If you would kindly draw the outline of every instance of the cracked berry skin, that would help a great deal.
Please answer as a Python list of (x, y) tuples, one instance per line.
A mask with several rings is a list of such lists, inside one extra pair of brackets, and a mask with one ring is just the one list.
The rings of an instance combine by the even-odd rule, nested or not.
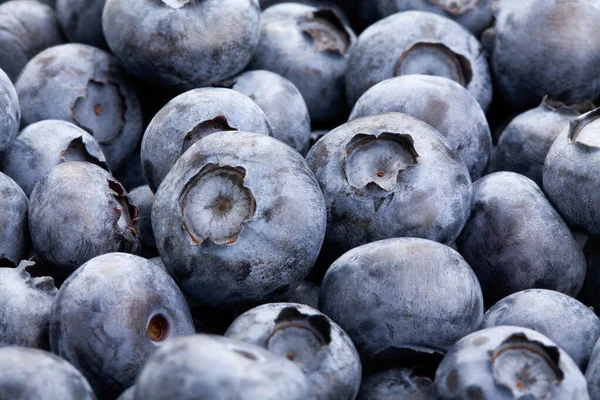
[(302, 282), (312, 267), (318, 255), (325, 233), (326, 213), (323, 195), (313, 174), (302, 156), (284, 143), (268, 136), (244, 132), (219, 132), (205, 137), (190, 147), (175, 164), (157, 191), (152, 211), (153, 228), (159, 253), (167, 268), (185, 293), (201, 305), (222, 308), (250, 306), (284, 298)]
[(315, 174), (325, 196), (328, 214), (327, 233), (323, 250), (334, 259), (350, 249), (373, 241), (395, 237), (418, 237), (450, 244), (457, 238), (469, 215), (472, 193), (471, 181), (466, 167), (458, 154), (440, 133), (425, 123), (409, 115), (398, 113), (387, 113), (357, 119), (340, 126), (327, 134), (314, 145), (307, 157), (307, 161)]
[(21, 111), (19, 101), (16, 90), (11, 81), (4, 71), (0, 68), (0, 160), (11, 145), (13, 141), (18, 134), (21, 120)]
[(354, 400), (360, 387), (362, 369), (359, 356), (353, 343), (345, 332), (325, 315), (313, 308), (295, 303), (272, 303), (259, 306), (240, 315), (231, 325), (225, 334), (226, 337), (261, 346), (273, 353), (292, 361), (303, 370), (317, 398), (327, 399)]
[(64, 33), (71, 42), (82, 43), (106, 50), (107, 46), (102, 29), (102, 13), (106, 0), (89, 0), (85, 1), (75, 0), (56, 0), (56, 16)]
[[(535, 107), (546, 94), (554, 99), (570, 104), (587, 100), (594, 101), (600, 94), (600, 53), (596, 42), (588, 40), (600, 30), (600, 3), (583, 0), (566, 1), (558, 0), (510, 0), (498, 2), (496, 13), (496, 20), (492, 37), (493, 46), (491, 62), (498, 90), (510, 105), (517, 108)], [(533, 46), (530, 38), (536, 38)]]
[(435, 400), (435, 387), (432, 381), (428, 378), (416, 375), (411, 369), (391, 369), (372, 374), (363, 381), (358, 395), (357, 400), (386, 400), (390, 399), (405, 400)]
[(600, 337), (600, 320), (593, 311), (580, 302), (569, 296), (555, 291), (542, 289), (531, 289), (515, 293), (504, 298), (491, 307), (484, 316), (481, 329), (502, 325), (519, 326), (532, 329), (548, 337), (569, 354), (583, 372), (585, 371), (595, 343)]
[(49, 350), (49, 339), (48, 334), (51, 309), (57, 290), (51, 277), (33, 277), (29, 273), (36, 263), (28, 261), (21, 261), (17, 268), (0, 267), (0, 347), (17, 346), (36, 348)]
[(346, 77), (346, 97), (349, 105), (354, 105), (361, 95), (378, 82), (397, 76), (413, 74), (420, 74), (442, 76), (453, 80), (464, 86), (486, 112), (492, 97), (492, 84), (488, 64), (481, 45), (473, 35), (457, 23), (447, 18), (427, 12), (417, 11), (407, 11), (392, 15), (372, 25), (361, 34), (348, 62)]
[(93, 136), (75, 125), (66, 121), (58, 120), (45, 120), (30, 125), (21, 131), (6, 154), (4, 160), (3, 172), (12, 178), (22, 188), (26, 195), (30, 195), (36, 183), (56, 165), (71, 161), (83, 161), (92, 163), (110, 172), (110, 170), (100, 146)]
[(500, 326), (477, 331), (463, 338), (450, 349), (442, 361), (436, 372), (435, 381), (438, 399), (466, 399), (477, 398), (507, 400), (519, 398), (554, 399), (589, 399), (585, 379), (581, 371), (568, 354), (547, 337), (530, 329), (512, 326)]
[(28, 221), (28, 216), (29, 202), (24, 192), (11, 178), (0, 172), (0, 264), (4, 266), (9, 265), (15, 267), (26, 256), (30, 249), (31, 245)]
[(539, 106), (524, 112), (515, 117), (503, 131), (498, 141), (495, 164), (494, 168), (498, 171), (510, 171), (522, 174), (535, 181), (541, 188), (543, 184), (542, 178), (545, 159), (552, 145), (556, 139), (569, 125), (569, 121), (581, 114), (577, 109), (545, 97)]
[(166, 343), (149, 359), (136, 381), (135, 400), (152, 400), (167, 399), (190, 400), (252, 400), (256, 399), (273, 400), (285, 399), (294, 400), (316, 400), (310, 390), (309, 383), (300, 369), (287, 359), (274, 355), (260, 347), (221, 336), (203, 334), (173, 339)]
[(102, 17), (102, 24), (106, 40), (113, 53), (120, 59), (128, 73), (152, 85), (182, 91), (209, 85), (230, 77), (240, 72), (248, 62), (259, 40), (260, 28), (260, 8), (258, 0), (158, 0), (154, 1), (140, 0), (107, 0)]
[(400, 362), (412, 353), (443, 354), (460, 338), (479, 328), (483, 315), (483, 299), (481, 289), (474, 272), (459, 253), (447, 246), (429, 240), (413, 238), (394, 238), (371, 243), (352, 249), (337, 260), (327, 271), (321, 285), (319, 301), (319, 309), (337, 323), (350, 337), (356, 346), (364, 363), (375, 366), (384, 361)]
[(549, 151), (544, 164), (543, 177), (543, 188), (548, 197), (570, 226), (592, 236), (600, 236), (600, 193), (597, 189), (600, 181), (600, 139), (600, 107), (572, 120), (567, 128), (557, 137)]
[[(100, 398), (114, 398), (133, 384), (138, 373), (149, 356), (167, 340), (177, 336), (194, 334), (193, 324), (188, 306), (183, 295), (170, 276), (157, 265), (141, 257), (122, 253), (112, 253), (97, 257), (87, 262), (67, 279), (61, 287), (52, 308), (50, 324), (50, 344), (53, 352), (70, 362), (84, 374)], [(85, 323), (81, 322), (85, 315)]]
[(142, 118), (139, 101), (133, 87), (115, 57), (102, 50), (86, 45), (72, 43), (49, 48), (36, 55), (25, 67), (15, 85), (21, 104), (23, 126), (47, 119), (58, 119), (74, 123), (91, 134), (101, 146), (111, 168), (117, 170), (134, 151), (142, 135)]
[(287, 79), (278, 74), (264, 70), (257, 70), (245, 72), (221, 84), (247, 96), (257, 103), (265, 113), (272, 128), (273, 136), (287, 144), (303, 155), (307, 153), (310, 141), (311, 127), (311, 120), (307, 106), (302, 95), (296, 86)]
[(0, 397), (4, 399), (34, 400), (47, 399), (78, 400), (97, 400), (89, 384), (79, 371), (66, 361), (49, 352), (43, 350), (21, 347), (0, 348), (0, 362), (11, 367), (4, 370), (0, 377)]
[(68, 162), (55, 167), (38, 182), (30, 196), (29, 223), (34, 251), (44, 263), (55, 269), (59, 277), (66, 277), (88, 260), (105, 253), (118, 252), (136, 253), (140, 251), (139, 216), (138, 210), (131, 202), (125, 189), (107, 172), (96, 165), (85, 162)]
[(460, 155), (469, 170), (471, 178), (474, 181), (481, 177), (487, 169), (490, 157), (492, 142), (492, 138), (485, 114), (477, 102), (464, 87), (453, 81), (444, 77), (421, 75), (408, 75), (389, 79), (381, 82), (372, 87), (361, 96), (355, 105), (350, 116), (350, 120), (366, 116), (389, 112), (399, 112), (408, 114), (427, 123), (443, 135)]
[(272, 128), (264, 111), (253, 101), (245, 95), (234, 90), (223, 88), (202, 88), (188, 91), (174, 98), (161, 109), (154, 117), (148, 126), (142, 139), (141, 152), (142, 168), (149, 186), (155, 192), (162, 181), (182, 154), (186, 152), (190, 146), (202, 138), (215, 132), (231, 130), (253, 132), (272, 136)]
[(141, 254), (146, 258), (152, 257), (157, 254), (156, 244), (152, 227), (151, 215), (152, 207), (154, 200), (154, 194), (147, 185), (133, 189), (129, 192), (129, 196), (132, 203), (138, 208), (140, 216), (140, 230), (142, 246)]
[(261, 14), (261, 37), (257, 48), (248, 66), (251, 69), (265, 69), (279, 74), (291, 81), (301, 92), (307, 105), (313, 123), (334, 124), (344, 120), (347, 116), (344, 93), (344, 76), (349, 56), (356, 40), (355, 34), (337, 13), (329, 8), (293, 3), (284, 3), (269, 7)]
[(65, 42), (54, 10), (42, 1), (20, 0), (22, 1), (10, 1), (0, 5), (0, 66), (14, 83), (19, 74), (31, 58), (40, 52), (50, 47), (62, 44)]
[(586, 272), (586, 264), (584, 255), (568, 226), (534, 182), (528, 178), (512, 172), (498, 172), (486, 176), (474, 183), (473, 203), (470, 217), (457, 241), (459, 251), (471, 266), (479, 278), (487, 304), (491, 305), (508, 295), (522, 290), (535, 288), (555, 290), (575, 297), (583, 285)]

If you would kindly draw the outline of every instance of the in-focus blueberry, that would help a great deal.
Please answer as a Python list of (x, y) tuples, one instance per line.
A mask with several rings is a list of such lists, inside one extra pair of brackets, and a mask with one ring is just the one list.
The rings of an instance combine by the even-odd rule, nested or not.
[(4, 154), (10, 146), (18, 133), (21, 120), (21, 111), (16, 90), (11, 81), (1, 68), (0, 71), (0, 161), (3, 158)]

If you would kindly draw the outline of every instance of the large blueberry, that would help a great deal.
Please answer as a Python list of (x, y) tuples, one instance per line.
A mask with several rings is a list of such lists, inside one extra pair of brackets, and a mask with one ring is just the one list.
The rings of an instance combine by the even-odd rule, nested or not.
[(363, 383), (358, 394), (357, 400), (435, 400), (435, 387), (432, 381), (428, 378), (416, 375), (409, 369), (392, 369), (376, 373), (368, 377)]
[(222, 88), (203, 88), (189, 91), (174, 98), (157, 113), (148, 126), (142, 140), (141, 157), (143, 170), (150, 188), (155, 191), (177, 160), (189, 147), (202, 138), (215, 132), (233, 130), (252, 132), (268, 135), (272, 135), (272, 129), (267, 117), (261, 108), (248, 97), (236, 91)]
[(140, 230), (142, 246), (142, 255), (145, 257), (151, 257), (157, 254), (156, 244), (152, 227), (151, 215), (152, 207), (154, 200), (154, 194), (147, 185), (146, 186), (142, 186), (130, 191), (129, 196), (132, 203), (134, 205), (138, 208), (140, 217)]
[(50, 324), (50, 343), (52, 351), (70, 362), (83, 373), (99, 396), (116, 397), (132, 384), (146, 360), (166, 339), (195, 333), (190, 313), (184, 297), (170, 276), (156, 264), (137, 256), (121, 253), (112, 253), (97, 257), (86, 263), (68, 278), (62, 286), (53, 305)]
[(488, 64), (481, 45), (473, 35), (457, 23), (444, 17), (427, 12), (415, 11), (407, 11), (390, 16), (372, 25), (359, 36), (357, 44), (351, 54), (346, 75), (346, 91), (348, 104), (353, 105), (363, 93), (378, 82), (400, 75), (419, 74), (442, 76), (453, 80), (465, 87), (486, 112), (492, 97), (492, 87)]
[(248, 62), (259, 40), (260, 20), (260, 8), (257, 0), (107, 0), (103, 11), (102, 24), (107, 43), (114, 54), (119, 58), (129, 73), (150, 84), (180, 90), (187, 90), (212, 84), (232, 76), (241, 71)]
[(523, 108), (536, 106), (545, 95), (569, 104), (585, 100), (593, 100), (600, 95), (600, 53), (597, 42), (589, 39), (600, 31), (600, 3), (586, 0), (559, 1), (555, 0), (509, 0), (498, 2), (493, 40), (492, 65), (497, 85), (502, 95), (511, 105)]
[(468, 217), (471, 203), (472, 189), (468, 171), (458, 154), (441, 134), (427, 124), (409, 115), (398, 113), (389, 113), (357, 119), (335, 129), (318, 141), (308, 154), (307, 160), (314, 172), (324, 193), (328, 214), (328, 224), (324, 250), (335, 258), (351, 248), (377, 240), (395, 237), (419, 237), (450, 244), (456, 239)]
[(469, 30), (477, 37), (494, 22), (494, 15), (492, 7), (494, 0), (374, 0), (380, 13), (384, 16), (388, 16), (400, 12), (412, 10), (416, 10), (429, 12), (444, 16), (454, 20)]
[(28, 0), (10, 1), (0, 5), (0, 66), (14, 82), (22, 70), (30, 59), (40, 52), (50, 47), (64, 43), (64, 39), (60, 27), (53, 9), (39, 1)]
[(303, 281), (315, 262), (325, 234), (326, 213), (323, 195), (313, 174), (302, 156), (290, 147), (269, 136), (242, 132), (220, 132), (205, 137), (184, 153), (171, 170), (157, 191), (152, 212), (152, 223), (159, 252), (167, 268), (188, 295), (201, 304), (224, 308), (239, 305), (262, 303), (283, 298)]
[(16, 90), (11, 81), (1, 68), (0, 71), (0, 161), (4, 154), (11, 144), (18, 133), (21, 120), (21, 110)]
[(522, 399), (572, 399), (585, 400), (589, 399), (585, 378), (575, 362), (551, 340), (539, 333), (530, 329), (511, 326), (500, 326), (475, 332), (465, 337), (455, 344), (445, 357), (436, 372), (435, 381), (438, 399), (495, 399), (499, 400)]
[(512, 172), (497, 172), (480, 179), (474, 183), (474, 193), (471, 214), (457, 242), (459, 250), (478, 276), (487, 304), (491, 305), (507, 295), (523, 290), (533, 288), (551, 289), (573, 296), (577, 295), (583, 284), (586, 270), (585, 257), (569, 228), (535, 183), (528, 178)]
[(361, 96), (355, 105), (350, 116), (350, 120), (366, 116), (389, 112), (399, 112), (408, 114), (427, 123), (440, 132), (460, 155), (469, 170), (472, 181), (476, 180), (484, 174), (488, 166), (491, 150), (492, 138), (485, 114), (477, 102), (464, 87), (453, 81), (444, 77), (420, 75), (407, 75), (386, 80), (374, 85)]
[(171, 340), (159, 349), (148, 361), (136, 381), (135, 400), (159, 400), (166, 399), (189, 400), (282, 400), (313, 400), (308, 382), (301, 370), (291, 362), (282, 357), (277, 356), (257, 346), (227, 338), (210, 335), (197, 335)]
[(28, 221), (28, 214), (29, 202), (24, 192), (13, 180), (3, 173), (0, 173), (0, 266), (16, 266), (27, 254), (30, 248), (30, 239)]
[(91, 46), (79, 44), (67, 44), (52, 47), (41, 52), (26, 65), (15, 86), (21, 103), (23, 126), (45, 119), (59, 119), (74, 123), (90, 133), (99, 142), (111, 168), (116, 169), (134, 152), (142, 133), (142, 118), (138, 98), (132, 86), (116, 60), (112, 55)]
[(54, 268), (61, 278), (67, 276), (87, 261), (99, 255), (118, 251), (135, 253), (140, 250), (139, 219), (138, 209), (132, 204), (125, 189), (108, 172), (93, 164), (85, 162), (69, 162), (58, 165), (42, 178), (35, 187), (30, 197), (29, 222), (34, 251), (47, 265)]
[(57, 290), (52, 279), (48, 277), (34, 277), (29, 274), (36, 264), (29, 261), (22, 261), (17, 268), (0, 268), (0, 347), (11, 346), (19, 346), (40, 348), (49, 350), (49, 340), (48, 333), (51, 309)]
[(503, 131), (498, 142), (494, 169), (498, 171), (510, 171), (522, 174), (534, 180), (541, 188), (544, 162), (549, 151), (559, 134), (567, 128), (570, 120), (580, 115), (578, 110), (545, 97), (540, 105), (519, 115), (513, 119)]
[(272, 303), (263, 305), (245, 312), (234, 321), (225, 334), (227, 337), (261, 346), (273, 353), (293, 361), (306, 375), (317, 398), (322, 399), (354, 400), (360, 387), (361, 377), (361, 360), (352, 342), (345, 332), (325, 315), (310, 307), (293, 303)]
[(295, 84), (304, 97), (313, 122), (322, 123), (334, 123), (345, 119), (347, 112), (344, 97), (344, 76), (350, 52), (356, 40), (356, 36), (336, 12), (329, 8), (317, 7), (294, 3), (283, 3), (268, 8), (261, 14), (261, 36), (259, 45), (248, 66), (253, 69), (266, 69), (280, 74)]
[(47, 173), (58, 164), (71, 161), (83, 161), (95, 164), (106, 170), (110, 170), (100, 147), (96, 140), (84, 130), (69, 122), (60, 120), (44, 120), (28, 126), (20, 132), (5, 156), (3, 168), (3, 172), (12, 178), (22, 188), (26, 195), (30, 195), (36, 183)]
[(380, 360), (392, 359), (400, 363), (413, 351), (425, 353), (444, 353), (460, 338), (478, 328), (483, 316), (483, 299), (481, 289), (474, 272), (458, 253), (449, 247), (429, 240), (413, 238), (396, 238), (371, 243), (351, 250), (338, 259), (327, 271), (320, 289), (319, 308), (340, 326), (350, 336), (365, 362), (375, 364)]
[(6, 366), (0, 375), (0, 399), (37, 400), (45, 399), (52, 400), (56, 399), (65, 400), (96, 400), (94, 393), (83, 375), (66, 361), (46, 351), (35, 349), (19, 347), (0, 348), (0, 363)]
[(265, 113), (271, 125), (274, 137), (289, 145), (302, 154), (306, 154), (308, 150), (311, 131), (311, 121), (307, 106), (301, 93), (294, 84), (280, 75), (266, 70), (257, 70), (243, 73), (237, 76), (230, 81), (224, 83), (224, 85), (249, 97), (260, 106)]
[(74, 42), (87, 44), (101, 48), (107, 48), (107, 46), (102, 29), (102, 13), (106, 0), (56, 0), (56, 14), (59, 22), (63, 30), (69, 41)]
[(557, 137), (549, 151), (545, 161), (543, 173), (543, 185), (545, 192), (569, 225), (579, 229), (590, 235), (600, 236), (600, 193), (598, 189), (600, 181), (600, 107), (572, 120), (569, 126)]
[(488, 328), (503, 325), (520, 326), (535, 330), (545, 335), (568, 353), (584, 372), (594, 345), (600, 336), (600, 320), (593, 311), (580, 302), (569, 296), (555, 291), (540, 289), (532, 289), (515, 293), (502, 299), (487, 311), (482, 322), (482, 328)]

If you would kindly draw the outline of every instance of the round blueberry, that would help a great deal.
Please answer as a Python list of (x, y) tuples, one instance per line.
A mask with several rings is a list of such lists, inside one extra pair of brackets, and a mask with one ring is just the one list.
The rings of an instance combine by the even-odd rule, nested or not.
[(320, 291), (319, 308), (342, 328), (351, 338), (362, 356), (363, 362), (376, 364), (378, 360), (394, 359), (400, 363), (405, 355), (413, 351), (425, 353), (444, 353), (460, 338), (478, 328), (483, 316), (483, 300), (480, 286), (473, 271), (458, 253), (449, 247), (429, 240), (413, 238), (396, 238), (375, 242), (355, 248), (346, 253), (331, 266), (324, 277)]
[(121, 253), (111, 253), (94, 258), (85, 264), (69, 277), (62, 286), (53, 305), (50, 324), (50, 343), (52, 351), (70, 362), (84, 374), (98, 395), (104, 397), (116, 397), (132, 384), (145, 361), (165, 340), (178, 336), (194, 334), (194, 330), (189, 309), (184, 297), (170, 276), (154, 263), (137, 256)]
[(29, 202), (24, 192), (13, 180), (3, 173), (0, 173), (0, 266), (16, 266), (27, 254), (30, 248), (30, 238), (28, 222), (28, 216)]
[(71, 42), (83, 43), (100, 48), (107, 48), (107, 46), (102, 29), (102, 13), (106, 0), (88, 0), (84, 1), (78, 0), (56, 0), (56, 15), (64, 33)]
[(474, 192), (471, 214), (457, 242), (459, 251), (474, 270), (480, 281), (487, 304), (491, 305), (506, 296), (525, 289), (538, 288), (555, 290), (571, 296), (577, 295), (584, 281), (586, 269), (585, 258), (580, 247), (566, 224), (534, 182), (528, 178), (512, 172), (498, 172), (486, 176), (473, 184)]
[(454, 345), (446, 355), (436, 372), (435, 381), (438, 399), (535, 399), (589, 399), (584, 376), (573, 360), (551, 340), (539, 333), (529, 329), (511, 326), (499, 326), (478, 331), (463, 338)]
[(200, 304), (223, 308), (246, 305), (253, 305), (284, 298), (302, 282), (312, 267), (318, 255), (325, 233), (326, 213), (323, 195), (315, 178), (302, 156), (287, 145), (268, 136), (242, 132), (220, 132), (205, 137), (184, 153), (171, 170), (157, 191), (152, 212), (152, 223), (159, 253), (166, 266), (187, 294)]
[(69, 162), (58, 165), (42, 178), (35, 187), (30, 197), (29, 222), (34, 251), (47, 265), (54, 268), (60, 277), (66, 277), (85, 262), (99, 255), (118, 251), (136, 253), (140, 250), (139, 219), (139, 211), (131, 202), (125, 189), (107, 172), (96, 165), (85, 162)]
[(464, 86), (479, 103), (485, 112), (492, 98), (492, 85), (488, 65), (481, 45), (473, 35), (457, 23), (447, 18), (427, 12), (415, 11), (407, 11), (390, 16), (372, 25), (359, 36), (357, 44), (350, 57), (346, 77), (346, 92), (348, 104), (353, 105), (364, 92), (377, 83), (396, 76), (414, 74), (434, 75), (449, 78)]
[(212, 84), (232, 76), (240, 72), (248, 62), (259, 40), (260, 20), (260, 8), (257, 0), (107, 0), (102, 14), (102, 24), (106, 40), (111, 50), (121, 61), (129, 73), (150, 84), (178, 90), (187, 90)]
[(272, 129), (267, 117), (261, 108), (248, 97), (236, 91), (223, 88), (203, 88), (189, 91), (176, 97), (163, 107), (154, 117), (147, 128), (142, 140), (141, 151), (142, 167), (150, 188), (155, 191), (177, 160), (189, 147), (202, 138), (213, 133), (221, 131), (245, 131), (271, 135)]
[(356, 400), (387, 400), (391, 399), (398, 400), (435, 400), (435, 387), (432, 381), (428, 378), (416, 375), (409, 369), (392, 369), (376, 373), (368, 377), (362, 384)]
[(320, 399), (354, 400), (360, 387), (361, 375), (361, 364), (359, 356), (351, 340), (341, 328), (322, 313), (310, 307), (293, 303), (271, 303), (249, 310), (237, 318), (231, 325), (225, 334), (226, 337), (261, 346), (273, 353), (292, 361), (303, 370), (316, 397)]
[(427, 123), (440, 132), (460, 155), (469, 170), (471, 179), (475, 180), (482, 176), (487, 169), (491, 151), (492, 138), (485, 114), (477, 102), (464, 87), (449, 79), (435, 76), (417, 75), (408, 75), (389, 79), (381, 82), (372, 87), (361, 96), (352, 110), (350, 120), (366, 116), (389, 112), (399, 112), (408, 114)]
[(21, 131), (7, 152), (4, 161), (3, 172), (12, 178), (22, 188), (26, 195), (30, 195), (36, 183), (56, 165), (71, 161), (83, 161), (93, 163), (106, 170), (110, 170), (100, 146), (94, 138), (84, 130), (69, 122), (60, 120), (45, 120), (30, 125)]
[(21, 120), (21, 111), (19, 101), (16, 90), (11, 81), (1, 68), (0, 71), (0, 160), (8, 149), (17, 135), (18, 133)]
[(57, 119), (72, 122), (90, 133), (100, 144), (111, 168), (116, 169), (134, 152), (142, 133), (142, 117), (137, 96), (129, 81), (116, 60), (112, 55), (91, 46), (73, 43), (48, 48), (37, 55), (25, 66), (15, 86), (21, 103), (23, 126), (47, 119)]
[(51, 309), (57, 290), (52, 279), (48, 277), (32, 277), (29, 271), (35, 267), (35, 262), (23, 261), (15, 268), (0, 268), (0, 347), (13, 346), (31, 347), (49, 350), (49, 344), (48, 331)]

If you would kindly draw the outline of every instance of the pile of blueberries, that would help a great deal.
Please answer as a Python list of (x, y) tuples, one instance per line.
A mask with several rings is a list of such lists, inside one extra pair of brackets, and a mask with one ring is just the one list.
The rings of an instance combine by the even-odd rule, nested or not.
[(0, 400), (263, 400), (600, 399), (600, 107), (600, 32), (599, 0), (161, 0), (0, 0), (0, 366)]

